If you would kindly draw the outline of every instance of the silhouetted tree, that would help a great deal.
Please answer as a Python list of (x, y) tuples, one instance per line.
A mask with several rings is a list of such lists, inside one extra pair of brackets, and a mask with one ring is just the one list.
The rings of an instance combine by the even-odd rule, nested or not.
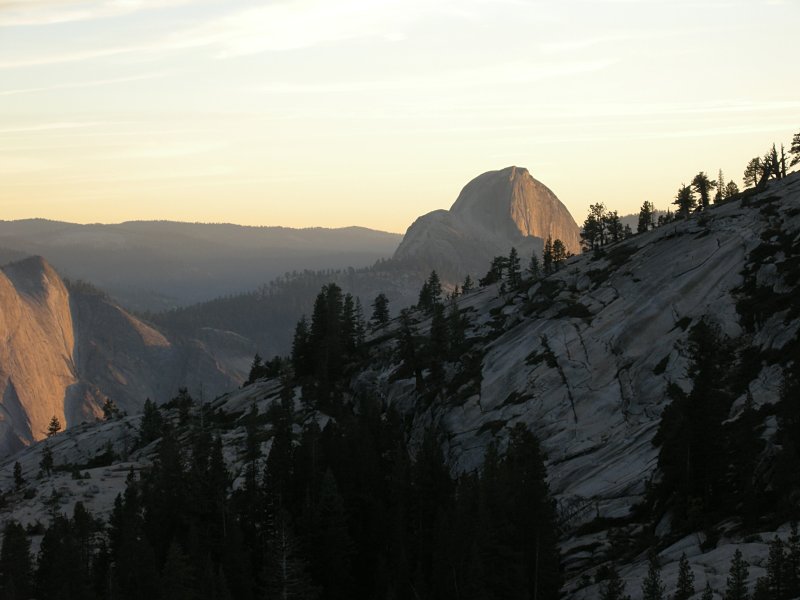
[(554, 270), (554, 261), (553, 244), (551, 236), (548, 236), (544, 246), (542, 263), (543, 261), (543, 271), (545, 275), (550, 275)]
[(540, 262), (538, 257), (535, 251), (532, 252), (527, 271), (533, 280), (538, 280), (541, 274)]
[(654, 228), (654, 213), (655, 209), (653, 203), (645, 201), (640, 209), (638, 218), (637, 233), (642, 233)]
[(700, 197), (700, 204), (703, 209), (707, 209), (710, 204), (712, 190), (717, 187), (717, 182), (709, 179), (705, 172), (700, 171), (692, 180), (692, 188), (697, 192)]
[(581, 235), (583, 245), (585, 250), (593, 250), (605, 245), (606, 239), (606, 210), (604, 204), (597, 203), (590, 206), (589, 213), (583, 224)]
[(624, 228), (621, 222), (617, 210), (606, 213), (604, 217), (604, 223), (608, 241), (613, 243), (622, 240), (624, 237)]
[(552, 263), (555, 270), (560, 269), (565, 260), (568, 258), (568, 254), (566, 250), (566, 246), (564, 244), (560, 239), (553, 240), (552, 249)]
[(743, 177), (745, 187), (755, 187), (759, 182), (764, 171), (764, 166), (761, 157), (755, 157), (748, 163), (745, 169)]
[(474, 283), (469, 274), (467, 274), (462, 285), (462, 294), (467, 294), (472, 291), (474, 287)]
[(14, 463), (13, 470), (13, 476), (16, 489), (19, 490), (25, 484), (25, 480), (22, 474), (21, 464), (18, 461)]
[(431, 312), (432, 308), (441, 301), (442, 287), (438, 275), (434, 269), (420, 290), (417, 307), (427, 312)]
[(663, 600), (665, 588), (661, 578), (661, 571), (657, 554), (651, 551), (648, 562), (648, 572), (642, 584), (642, 596), (643, 600)]
[(601, 600), (630, 600), (630, 596), (625, 593), (625, 584), (620, 577), (616, 569), (613, 566), (608, 568), (608, 576), (600, 594)]
[(140, 445), (144, 446), (157, 439), (162, 436), (163, 422), (163, 418), (160, 411), (154, 402), (147, 398), (144, 405), (142, 419), (140, 423), (138, 439)]
[(42, 457), (39, 464), (41, 471), (49, 476), (54, 466), (54, 460), (51, 448), (50, 448), (49, 444), (45, 444), (42, 453)]
[(800, 131), (799, 133), (794, 134), (789, 152), (793, 157), (790, 163), (790, 166), (794, 166), (800, 163)]
[(32, 596), (32, 561), (30, 551), (30, 543), (24, 528), (17, 521), (7, 521), (3, 533), (3, 542), (0, 551), (0, 596), (5, 600), (26, 600)]
[(61, 424), (58, 418), (54, 414), (49, 423), (47, 431), (47, 437), (51, 437), (57, 434), (61, 429)]
[(733, 180), (727, 183), (725, 191), (725, 198), (730, 198), (734, 196), (740, 192), (738, 186)]
[(737, 548), (731, 561), (724, 600), (748, 600), (749, 596), (747, 585), (749, 574), (749, 564), (744, 560), (740, 549)]
[(694, 574), (692, 571), (685, 553), (682, 553), (679, 563), (679, 570), (675, 593), (672, 600), (688, 600), (695, 594), (694, 581)]
[(520, 260), (516, 248), (512, 247), (509, 254), (507, 264), (507, 277), (509, 288), (513, 291), (519, 288), (521, 281)]
[(716, 181), (716, 192), (714, 198), (714, 204), (721, 202), (725, 198), (726, 188), (726, 183), (724, 177), (723, 171), (720, 169), (718, 172), (718, 177)]
[(673, 203), (679, 207), (677, 211), (683, 218), (687, 218), (692, 210), (696, 207), (696, 200), (692, 188), (682, 185), (679, 190)]
[(296, 324), (292, 343), (291, 356), (292, 364), (294, 369), (295, 375), (300, 378), (310, 375), (313, 371), (313, 358), (312, 354), (313, 350), (310, 343), (308, 323), (304, 315)]

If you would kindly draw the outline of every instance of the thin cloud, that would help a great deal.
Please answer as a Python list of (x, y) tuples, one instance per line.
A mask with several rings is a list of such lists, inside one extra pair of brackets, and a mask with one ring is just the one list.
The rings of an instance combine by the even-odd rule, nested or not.
[(148, 80), (166, 77), (172, 73), (152, 73), (135, 76), (112, 78), (97, 80), (60, 84), (48, 86), (15, 89), (7, 90), (0, 90), (0, 97), (32, 93), (45, 92), (68, 89), (78, 89), (95, 87), (114, 84)]
[(197, 0), (34, 0), (0, 0), (0, 27), (52, 25), (62, 23), (91, 20), (121, 16), (145, 10), (161, 9), (191, 3)]
[(54, 122), (47, 123), (7, 128), (0, 129), (0, 134), (26, 133), (70, 129), (77, 129), (106, 124), (101, 122)]
[(513, 63), (475, 69), (461, 70), (429, 77), (402, 78), (391, 80), (372, 80), (320, 83), (276, 82), (257, 86), (257, 90), (267, 93), (286, 94), (309, 94), (356, 93), (438, 88), (452, 89), (482, 87), (486, 86), (524, 84), (548, 79), (598, 71), (608, 68), (616, 62), (614, 59), (596, 59), (598, 60), (539, 65), (530, 65)]

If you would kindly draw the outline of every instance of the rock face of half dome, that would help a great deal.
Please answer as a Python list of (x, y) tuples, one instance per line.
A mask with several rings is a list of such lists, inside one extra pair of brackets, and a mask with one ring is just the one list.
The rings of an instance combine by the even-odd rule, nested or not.
[(501, 170), (487, 172), (475, 178), (466, 185), (449, 211), (437, 210), (421, 217), (411, 224), (393, 259), (406, 263), (417, 263), (422, 268), (435, 268), (451, 278), (460, 278), (467, 274), (477, 275), (486, 270), (492, 257), (509, 252), (512, 245), (524, 257), (535, 251), (540, 255), (546, 238), (561, 239), (570, 252), (580, 252), (580, 231), (572, 216), (551, 190), (531, 176), (527, 169), (512, 166)]

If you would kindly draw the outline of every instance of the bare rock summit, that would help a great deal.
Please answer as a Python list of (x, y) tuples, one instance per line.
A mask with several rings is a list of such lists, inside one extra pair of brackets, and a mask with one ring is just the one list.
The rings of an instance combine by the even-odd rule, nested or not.
[(481, 275), (485, 272), (492, 257), (507, 254), (513, 245), (524, 258), (534, 251), (540, 255), (546, 238), (561, 239), (571, 253), (580, 252), (580, 229), (567, 209), (549, 188), (532, 177), (526, 168), (512, 166), (501, 170), (487, 172), (470, 181), (463, 189), (449, 211), (437, 210), (418, 218), (409, 228), (393, 258), (399, 262), (418, 265), (423, 269), (435, 268), (446, 277), (460, 280), (465, 274)]

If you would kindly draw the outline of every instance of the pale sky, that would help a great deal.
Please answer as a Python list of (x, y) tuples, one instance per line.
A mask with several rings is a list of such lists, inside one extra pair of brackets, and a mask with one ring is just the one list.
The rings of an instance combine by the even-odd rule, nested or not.
[(451, 205), (463, 185), (483, 171), (522, 165), (556, 193), (580, 224), (590, 203), (601, 202), (621, 213), (635, 212), (645, 199), (665, 209), (681, 185), (702, 169), (715, 177), (719, 168), (740, 184), (746, 161), (800, 132), (800, 0), (369, 0), (0, 0), (0, 219), (35, 217), (84, 222), (162, 219), (302, 227), (359, 225), (402, 233), (418, 215)]

